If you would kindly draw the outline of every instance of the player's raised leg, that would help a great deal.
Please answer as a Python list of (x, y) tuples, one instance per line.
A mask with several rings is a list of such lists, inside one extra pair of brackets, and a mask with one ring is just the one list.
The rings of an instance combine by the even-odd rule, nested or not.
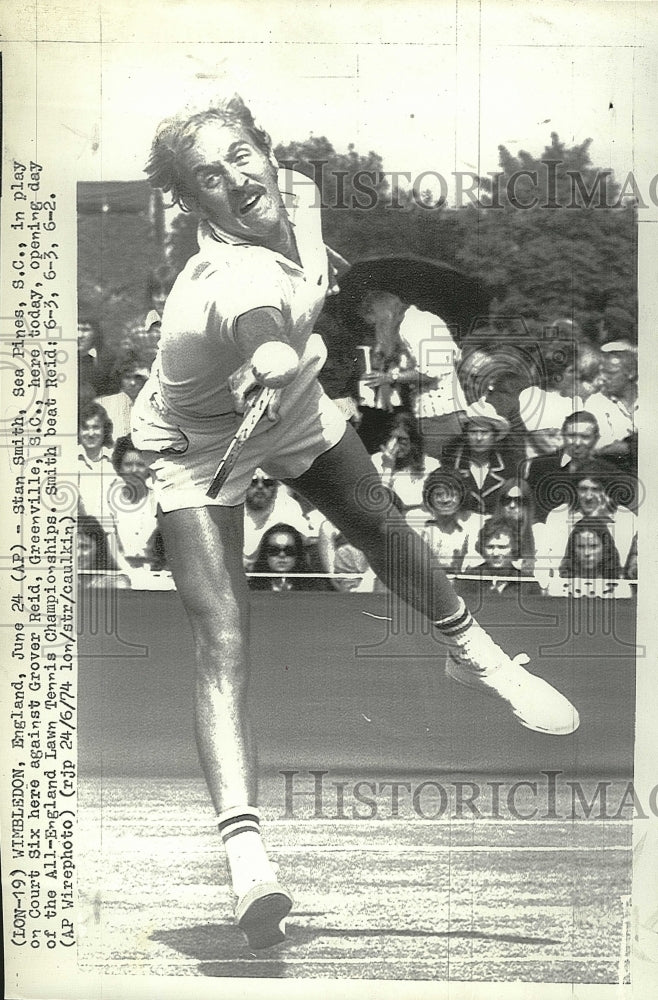
[(385, 490), (367, 453), (350, 426), (340, 443), (322, 455), (294, 483), (356, 547), (362, 550), (380, 579), (395, 593), (430, 620), (448, 644), (447, 673), (460, 683), (497, 697), (506, 703), (521, 724), (538, 732), (560, 735), (572, 733), (580, 725), (577, 711), (563, 695), (541, 678), (523, 669), (529, 658), (522, 653), (511, 659), (475, 621), (420, 537), (408, 527), (402, 515), (392, 502), (387, 504)]
[(177, 510), (159, 516), (173, 578), (190, 620), (194, 642), (196, 673), (195, 696), (195, 725), (198, 750), (206, 781), (217, 814), (236, 900), (236, 917), (253, 949), (264, 948), (284, 939), (279, 925), (293, 903), (288, 893), (279, 885), (261, 839), (257, 803), (257, 758), (247, 716), (249, 601), (242, 560), (243, 508), (217, 506)]

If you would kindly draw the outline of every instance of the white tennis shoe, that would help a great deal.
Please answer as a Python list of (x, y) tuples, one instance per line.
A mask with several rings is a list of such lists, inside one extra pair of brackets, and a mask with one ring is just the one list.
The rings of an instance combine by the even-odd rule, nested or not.
[[(511, 659), (485, 632), (475, 625), (469, 631), (468, 637), (461, 648), (452, 648), (448, 653), (446, 668), (448, 676), (465, 686), (479, 689), (484, 693), (499, 698), (509, 706), (515, 718), (525, 727), (541, 733), (557, 735), (568, 735), (578, 728), (580, 721), (578, 712), (568, 699), (543, 679), (524, 669), (524, 664), (529, 663), (529, 657), (522, 653)], [(483, 662), (492, 661), (492, 646), (497, 654), (491, 666), (482, 667)]]

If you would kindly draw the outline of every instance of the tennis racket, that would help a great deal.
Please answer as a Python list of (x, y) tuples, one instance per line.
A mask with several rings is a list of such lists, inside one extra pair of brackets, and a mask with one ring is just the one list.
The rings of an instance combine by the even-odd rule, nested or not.
[(206, 493), (209, 498), (216, 499), (221, 489), (234, 467), (241, 452), (278, 390), (264, 386), (256, 392), (242, 421), (219, 463), (213, 479)]

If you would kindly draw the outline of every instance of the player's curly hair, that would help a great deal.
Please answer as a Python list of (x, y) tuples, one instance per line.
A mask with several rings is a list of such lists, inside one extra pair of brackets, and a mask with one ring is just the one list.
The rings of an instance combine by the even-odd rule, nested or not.
[(272, 150), (272, 142), (268, 133), (255, 124), (253, 115), (240, 96), (235, 93), (231, 98), (219, 100), (209, 108), (199, 112), (182, 111), (162, 121), (158, 127), (152, 143), (150, 155), (144, 171), (147, 175), (152, 186), (172, 195), (172, 205), (178, 205), (182, 211), (192, 211), (196, 201), (196, 194), (186, 167), (186, 154), (194, 144), (197, 132), (207, 122), (217, 120), (224, 124), (241, 126), (253, 140), (259, 149), (269, 156)]

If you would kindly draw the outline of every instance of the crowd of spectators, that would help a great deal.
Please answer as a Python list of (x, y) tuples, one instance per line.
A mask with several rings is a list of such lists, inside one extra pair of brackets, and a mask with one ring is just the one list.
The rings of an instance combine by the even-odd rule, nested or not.
[(158, 585), (158, 576), (166, 575), (166, 560), (151, 492), (148, 488), (148, 470), (142, 457), (130, 439), (132, 405), (147, 379), (157, 353), (163, 305), (175, 279), (175, 273), (166, 264), (149, 274), (146, 299), (142, 312), (126, 325), (112, 350), (104, 343), (97, 320), (83, 303), (79, 303), (78, 336), (78, 566), (81, 584), (88, 587), (115, 586), (149, 589)]
[[(329, 350), (321, 380), (371, 452), (376, 475), (363, 488), (364, 501), (397, 505), (446, 571), (457, 576), (465, 595), (519, 591), (557, 593), (564, 580), (634, 581), (637, 577), (637, 355), (629, 341), (591, 342), (572, 321), (559, 320), (533, 338), (522, 321), (497, 321), (458, 340), (439, 317), (385, 290), (366, 291), (355, 310), (343, 312), (332, 298), (317, 323)], [(81, 309), (79, 321), (79, 570), (87, 587), (107, 585), (149, 589), (172, 586), (144, 461), (130, 439), (130, 411), (156, 357), (164, 302), (175, 276), (165, 264), (150, 275), (144, 312), (128, 325), (111, 353), (103, 346), (95, 320)], [(300, 496), (258, 469), (247, 492), (244, 520), (244, 563), (252, 589), (280, 592), (291, 590), (374, 590), (382, 588), (360, 552)]]

